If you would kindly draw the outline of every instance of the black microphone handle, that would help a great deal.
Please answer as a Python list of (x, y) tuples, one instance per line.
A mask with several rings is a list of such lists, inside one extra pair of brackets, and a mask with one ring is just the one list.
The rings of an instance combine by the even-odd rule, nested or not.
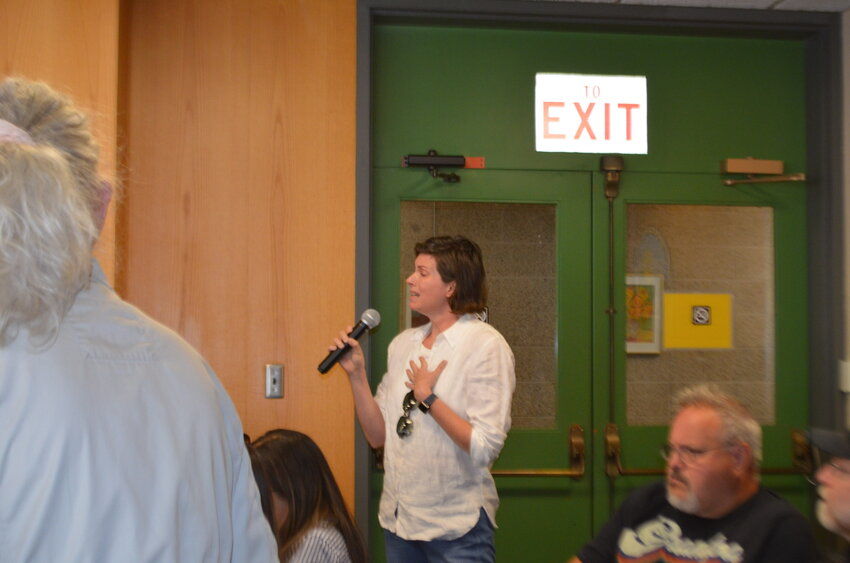
[[(347, 342), (343, 347), (331, 351), (322, 362), (318, 365), (318, 371), (323, 374), (327, 373), (338, 361), (341, 357), (351, 349), (351, 347)], [(368, 325), (362, 321), (359, 321), (348, 335), (350, 338), (358, 339), (369, 329)]]

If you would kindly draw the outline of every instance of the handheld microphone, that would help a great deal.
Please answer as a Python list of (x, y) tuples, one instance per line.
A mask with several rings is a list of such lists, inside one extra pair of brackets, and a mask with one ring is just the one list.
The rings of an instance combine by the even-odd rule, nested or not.
[[(375, 328), (380, 324), (380, 313), (374, 309), (367, 309), (362, 314), (360, 320), (348, 335), (351, 338), (358, 339), (366, 332)], [(323, 374), (327, 373), (338, 361), (341, 357), (351, 349), (350, 345), (346, 343), (344, 347), (336, 349), (330, 352), (318, 366), (318, 371)]]

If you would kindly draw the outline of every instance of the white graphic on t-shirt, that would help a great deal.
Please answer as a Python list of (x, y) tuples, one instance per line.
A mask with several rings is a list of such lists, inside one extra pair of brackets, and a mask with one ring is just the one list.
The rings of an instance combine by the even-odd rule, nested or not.
[[(744, 550), (738, 543), (728, 541), (723, 534), (719, 533), (707, 540), (694, 540), (683, 538), (681, 528), (671, 519), (659, 516), (642, 524), (635, 530), (626, 527), (622, 532), (619, 539), (620, 560), (625, 561), (632, 559), (644, 558), (648, 555), (666, 553), (675, 557), (671, 560), (702, 561), (714, 561), (726, 563), (739, 563), (743, 560)], [(661, 556), (663, 560), (670, 562), (670, 558)]]

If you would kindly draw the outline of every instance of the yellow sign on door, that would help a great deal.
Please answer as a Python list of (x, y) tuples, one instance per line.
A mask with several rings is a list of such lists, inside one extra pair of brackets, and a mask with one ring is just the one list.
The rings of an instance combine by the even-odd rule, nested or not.
[(664, 298), (663, 316), (664, 320), (663, 331), (664, 349), (715, 349), (732, 348), (732, 294), (703, 294), (665, 293)]

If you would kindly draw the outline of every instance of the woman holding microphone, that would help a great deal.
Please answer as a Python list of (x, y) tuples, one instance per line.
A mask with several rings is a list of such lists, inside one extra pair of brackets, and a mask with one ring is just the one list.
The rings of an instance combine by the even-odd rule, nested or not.
[(499, 332), (480, 318), (486, 307), (487, 290), (482, 255), (478, 245), (463, 237), (436, 236), (416, 245), (414, 271), (406, 280), (410, 295), (409, 308), (429, 319), (428, 324), (403, 331), (389, 344), (387, 370), (373, 398), (368, 380), (363, 354), (357, 340), (349, 337), (350, 327), (341, 333), (329, 350), (350, 346), (351, 350), (339, 362), (348, 374), (360, 425), (371, 448), (384, 448), (385, 474), (378, 519), (384, 531), (387, 557), (389, 562), (468, 561), (495, 561), (494, 528), (498, 499), (495, 484), (489, 470), (501, 450), (510, 427), (511, 398), (515, 385), (514, 358), (510, 348)]

